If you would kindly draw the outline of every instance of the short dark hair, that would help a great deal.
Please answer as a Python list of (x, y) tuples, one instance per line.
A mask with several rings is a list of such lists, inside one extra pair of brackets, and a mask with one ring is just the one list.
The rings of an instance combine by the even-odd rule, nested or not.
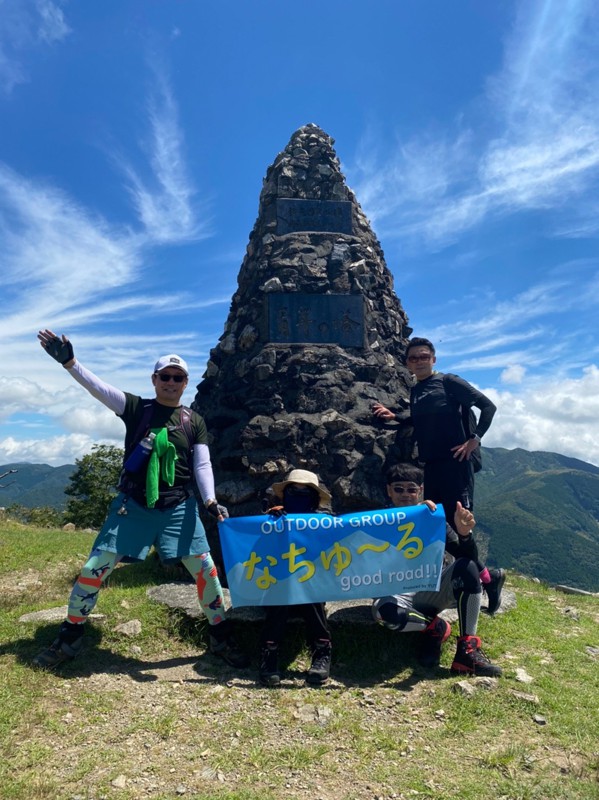
[(409, 340), (405, 352), (407, 357), (408, 353), (411, 348), (418, 347), (426, 347), (430, 350), (433, 355), (435, 354), (435, 348), (432, 342), (426, 338), (418, 337), (414, 337)]
[(389, 485), (396, 482), (403, 481), (408, 482), (413, 482), (420, 486), (423, 484), (424, 474), (423, 470), (417, 466), (405, 463), (392, 465), (387, 471), (386, 476), (386, 484)]

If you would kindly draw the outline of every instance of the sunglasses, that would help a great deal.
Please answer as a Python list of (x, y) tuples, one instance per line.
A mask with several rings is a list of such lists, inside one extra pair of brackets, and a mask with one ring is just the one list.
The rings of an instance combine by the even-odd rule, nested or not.
[(426, 362), (431, 360), (432, 356), (431, 354), (422, 354), (420, 355), (408, 356), (407, 362), (411, 363), (420, 362)]
[(160, 371), (157, 375), (159, 379), (163, 382), (168, 382), (172, 380), (176, 383), (181, 383), (186, 379), (186, 375), (176, 374), (166, 374)]

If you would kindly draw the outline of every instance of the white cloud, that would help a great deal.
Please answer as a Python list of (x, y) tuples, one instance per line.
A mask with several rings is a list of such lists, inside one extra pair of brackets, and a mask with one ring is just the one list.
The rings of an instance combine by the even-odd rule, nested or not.
[(526, 374), (526, 368), (520, 364), (513, 364), (504, 369), (500, 377), (501, 382), (505, 384), (521, 384)]
[(28, 54), (41, 45), (52, 45), (65, 39), (71, 30), (66, 22), (60, 3), (49, 0), (3, 0), (0, 9), (1, 18), (0, 31), (0, 89), (9, 94), (18, 85), (28, 81), (27, 63)]
[(70, 310), (86, 308), (93, 313), (93, 304), (99, 300), (104, 292), (130, 284), (134, 280), (140, 261), (137, 241), (129, 235), (113, 228), (100, 218), (96, 218), (58, 189), (29, 180), (0, 163), (0, 232), (4, 243), (0, 257), (0, 281), (5, 299), (9, 300), (13, 295), (19, 297), (18, 307), (1, 315), (0, 330), (13, 336), (34, 330), (39, 319), (51, 320), (59, 315), (63, 320)]
[(366, 158), (360, 151), (350, 175), (367, 214), (386, 237), (426, 242), (431, 249), (439, 249), (456, 241), (461, 233), (475, 227), (488, 218), (531, 209), (556, 208), (561, 225), (565, 199), (569, 199), (567, 227), (561, 227), (560, 236), (568, 229), (578, 236), (577, 218), (584, 231), (591, 225), (585, 194), (599, 174), (599, 79), (595, 49), (599, 33), (598, 16), (591, 0), (566, 0), (562, 3), (539, 0), (519, 5), (520, 15), (506, 44), (503, 69), (488, 82), (488, 120), (494, 120), (495, 132), (485, 141), (481, 138), (490, 125), (469, 128), (461, 117), (452, 141), (449, 133), (439, 136), (434, 133), (399, 143), (389, 159), (377, 158), (377, 147), (370, 129), (365, 136)]
[[(91, 452), (93, 445), (101, 442), (83, 434), (70, 434), (57, 436), (45, 439), (16, 439), (10, 436), (0, 442), (0, 463), (22, 462), (26, 463), (47, 464), (51, 466), (60, 466), (64, 464), (73, 464), (76, 460)], [(109, 441), (104, 443), (115, 444)]]
[(70, 29), (66, 22), (62, 11), (58, 4), (49, 0), (36, 0), (36, 7), (39, 14), (39, 20), (37, 28), (37, 34), (39, 39), (50, 44), (62, 40), (70, 33)]
[(519, 392), (499, 392), (492, 388), (482, 390), (497, 404), (498, 410), (491, 427), (484, 438), (484, 445), (492, 447), (521, 448), (528, 450), (542, 450), (574, 457), (599, 466), (599, 438), (597, 434), (597, 420), (599, 416), (599, 369), (595, 364), (583, 369), (579, 376), (567, 379), (558, 379), (526, 381)]
[(150, 242), (161, 244), (202, 239), (210, 236), (210, 219), (198, 220), (198, 213), (206, 213), (206, 205), (198, 203), (196, 190), (186, 167), (184, 153), (184, 137), (178, 118), (178, 109), (164, 70), (159, 71), (157, 63), (153, 61), (154, 86), (148, 101), (147, 108), (150, 131), (149, 141), (142, 147), (147, 153), (151, 168), (151, 176), (144, 179), (125, 157), (115, 158), (116, 162), (126, 176), (133, 201)]

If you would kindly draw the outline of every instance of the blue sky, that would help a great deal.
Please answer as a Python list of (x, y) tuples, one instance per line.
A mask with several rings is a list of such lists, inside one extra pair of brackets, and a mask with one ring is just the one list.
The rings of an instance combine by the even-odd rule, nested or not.
[(0, 462), (72, 463), (96, 442), (121, 443), (122, 423), (85, 394), (37, 345), (36, 330), (47, 327), (70, 335), (80, 360), (103, 378), (125, 390), (151, 394), (150, 374), (157, 355), (176, 351), (190, 360), (194, 388), (222, 332), (267, 168), (298, 127), (313, 121), (332, 136), (346, 176), (378, 236), (415, 335), (429, 336), (438, 346), (438, 368), (461, 374), (491, 396), (500, 408), (484, 444), (559, 452), (599, 465), (599, 354), (596, 319), (599, 308), (599, 7), (591, 0), (537, 0), (493, 2), (454, 0), (306, 0), (300, 4), (276, 0), (171, 1), (145, 0), (0, 0), (0, 277), (3, 313), (0, 323)]

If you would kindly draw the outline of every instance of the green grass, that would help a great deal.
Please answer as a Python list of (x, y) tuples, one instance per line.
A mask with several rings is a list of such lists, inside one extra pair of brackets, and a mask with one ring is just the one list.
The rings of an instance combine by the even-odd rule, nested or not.
[[(180, 796), (205, 800), (264, 800), (319, 798), (326, 800), (371, 800), (378, 797), (478, 800), (482, 795), (503, 800), (598, 800), (599, 668), (584, 646), (599, 646), (599, 599), (564, 595), (546, 586), (510, 574), (507, 584), (517, 595), (517, 609), (492, 619), (482, 616), (479, 630), (487, 654), (504, 668), (504, 676), (493, 689), (479, 688), (469, 698), (455, 690), (459, 679), (449, 674), (455, 637), (446, 644), (440, 669), (430, 674), (415, 664), (416, 635), (400, 635), (375, 627), (335, 626), (332, 683), (321, 690), (305, 687), (301, 673), (309, 661), (300, 625), (291, 625), (283, 652), (289, 672), (281, 690), (262, 689), (256, 683), (259, 625), (239, 626), (239, 639), (254, 655), (253, 669), (236, 672), (206, 653), (205, 625), (147, 600), (147, 587), (169, 579), (152, 557), (144, 564), (118, 567), (94, 610), (105, 618), (89, 624), (85, 653), (57, 674), (34, 671), (29, 665), (32, 657), (54, 637), (57, 623), (19, 623), (24, 613), (65, 605), (70, 588), (89, 549), (92, 535), (28, 528), (3, 521), (0, 525), (0, 791), (1, 800), (97, 800), (101, 798), (171, 800)], [(142, 622), (142, 634), (132, 639), (115, 632), (117, 624), (135, 618)], [(516, 668), (523, 668), (534, 679), (530, 685), (516, 681)], [(514, 691), (537, 695), (538, 703), (516, 697)], [(535, 714), (546, 719), (543, 726), (534, 721)]]

